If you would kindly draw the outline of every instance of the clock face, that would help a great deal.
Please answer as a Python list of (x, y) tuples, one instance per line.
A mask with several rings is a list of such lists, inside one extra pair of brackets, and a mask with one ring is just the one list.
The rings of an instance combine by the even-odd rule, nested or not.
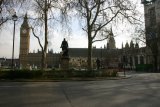
[(26, 34), (27, 32), (26, 28), (25, 30), (24, 28), (22, 31), (23, 34)]

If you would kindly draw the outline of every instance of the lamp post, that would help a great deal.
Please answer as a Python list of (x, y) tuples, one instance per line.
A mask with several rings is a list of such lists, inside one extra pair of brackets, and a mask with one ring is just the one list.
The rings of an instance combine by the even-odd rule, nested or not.
[(124, 49), (123, 52), (124, 56), (123, 54), (123, 66), (124, 74), (124, 78), (126, 75), (126, 70), (125, 72), (126, 66), (125, 68), (127, 60), (126, 49)]
[(102, 70), (102, 45), (101, 47), (101, 66), (100, 66)]
[(14, 69), (14, 47), (15, 35), (15, 22), (16, 22), (18, 18), (16, 14), (16, 11), (12, 17), (13, 22), (14, 20), (14, 24), (13, 35), (13, 42), (12, 55), (12, 69)]

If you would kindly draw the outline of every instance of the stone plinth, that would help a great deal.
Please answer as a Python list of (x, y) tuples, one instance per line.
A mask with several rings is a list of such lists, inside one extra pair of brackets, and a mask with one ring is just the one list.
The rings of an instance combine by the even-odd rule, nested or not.
[(66, 57), (62, 56), (61, 59), (61, 69), (64, 70), (68, 70), (69, 68), (69, 57)]

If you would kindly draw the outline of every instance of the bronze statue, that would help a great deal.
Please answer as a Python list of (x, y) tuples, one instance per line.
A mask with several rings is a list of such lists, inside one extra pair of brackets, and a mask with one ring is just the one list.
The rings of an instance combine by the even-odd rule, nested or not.
[(62, 52), (63, 52), (62, 56), (68, 56), (68, 44), (66, 40), (65, 41), (65, 37), (61, 44)]

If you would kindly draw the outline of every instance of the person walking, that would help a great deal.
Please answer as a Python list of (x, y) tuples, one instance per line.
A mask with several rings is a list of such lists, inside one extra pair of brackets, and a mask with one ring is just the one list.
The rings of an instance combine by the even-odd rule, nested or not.
[(100, 68), (100, 60), (97, 58), (96, 62), (97, 66), (97, 70), (101, 69)]

